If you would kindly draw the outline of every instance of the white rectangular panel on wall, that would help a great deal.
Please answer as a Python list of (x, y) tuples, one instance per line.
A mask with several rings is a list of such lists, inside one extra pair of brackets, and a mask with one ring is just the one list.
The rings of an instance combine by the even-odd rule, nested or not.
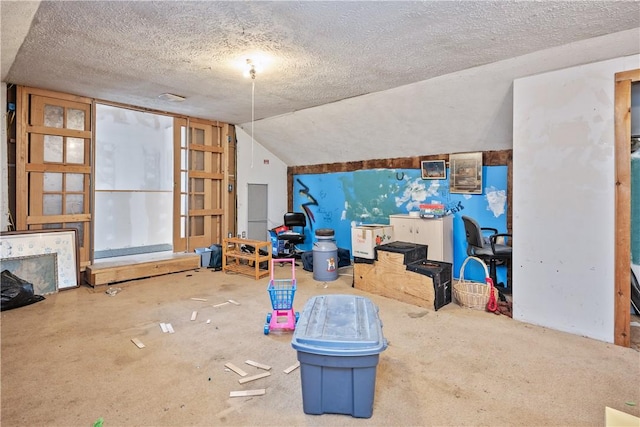
[(171, 192), (97, 192), (95, 196), (95, 222), (100, 225), (100, 233), (95, 234), (94, 251), (100, 251), (147, 246), (171, 245), (172, 239), (172, 209), (173, 197)]
[(173, 179), (173, 117), (99, 104), (96, 108), (95, 178), (95, 193), (94, 250), (97, 258), (102, 250), (114, 254), (129, 254), (128, 249), (148, 247), (150, 251), (172, 249)]
[(513, 291), (515, 319), (609, 342), (613, 341), (614, 313), (614, 74), (638, 67), (638, 55), (570, 68), (515, 80), (514, 85), (513, 172)]

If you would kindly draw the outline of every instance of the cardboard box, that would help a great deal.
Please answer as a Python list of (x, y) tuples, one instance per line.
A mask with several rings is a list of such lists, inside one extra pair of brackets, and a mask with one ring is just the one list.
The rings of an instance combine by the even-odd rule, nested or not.
[(370, 259), (375, 259), (375, 247), (377, 246), (395, 241), (393, 233), (393, 226), (378, 224), (371, 224), (353, 227), (351, 231), (352, 245), (352, 255), (355, 257)]

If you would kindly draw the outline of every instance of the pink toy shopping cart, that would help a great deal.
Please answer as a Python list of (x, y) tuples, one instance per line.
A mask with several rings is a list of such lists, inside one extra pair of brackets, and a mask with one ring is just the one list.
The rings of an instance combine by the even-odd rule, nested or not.
[[(267, 314), (264, 329), (264, 334), (268, 335), (271, 330), (294, 330), (299, 317), (299, 313), (294, 311), (292, 307), (296, 289), (295, 266), (295, 259), (282, 258), (284, 259), (271, 259), (270, 280), (267, 289), (269, 293), (273, 310), (272, 312)], [(291, 263), (291, 278), (283, 279), (274, 279), (274, 272), (276, 263), (284, 264)]]

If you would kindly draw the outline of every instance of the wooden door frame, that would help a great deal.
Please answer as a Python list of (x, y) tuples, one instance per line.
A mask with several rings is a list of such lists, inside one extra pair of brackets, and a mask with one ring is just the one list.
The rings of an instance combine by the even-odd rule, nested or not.
[[(83, 270), (92, 261), (92, 234), (93, 216), (91, 177), (92, 170), (93, 122), (94, 106), (90, 98), (25, 86), (17, 86), (16, 93), (17, 110), (19, 115), (16, 125), (16, 177), (15, 231), (23, 231), (37, 229), (45, 224), (56, 223), (83, 223), (83, 236), (79, 244), (80, 269)], [(34, 172), (52, 172), (84, 174), (83, 183), (83, 214), (43, 215), (41, 211), (34, 215), (30, 206), (33, 190), (30, 186), (30, 175)], [(52, 135), (84, 139), (84, 164), (59, 164), (55, 163), (47, 164), (40, 158), (40, 162), (32, 163), (30, 141), (31, 135)], [(31, 115), (35, 100), (49, 100), (55, 105), (65, 104), (65, 108), (71, 104), (85, 111), (85, 130), (78, 130), (63, 128), (48, 128)]]
[(640, 68), (615, 74), (615, 94), (614, 115), (615, 137), (614, 153), (615, 157), (615, 230), (614, 234), (615, 244), (614, 254), (615, 258), (614, 316), (614, 344), (626, 347), (630, 347), (630, 288), (631, 248), (631, 157), (630, 148), (631, 126), (631, 83), (640, 81)]

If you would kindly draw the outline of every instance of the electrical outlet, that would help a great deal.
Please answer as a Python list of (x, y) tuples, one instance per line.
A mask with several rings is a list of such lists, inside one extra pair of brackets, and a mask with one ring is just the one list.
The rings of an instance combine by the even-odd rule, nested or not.
[(242, 231), (241, 236), (241, 238), (245, 239), (246, 237), (246, 232), (244, 231)]

